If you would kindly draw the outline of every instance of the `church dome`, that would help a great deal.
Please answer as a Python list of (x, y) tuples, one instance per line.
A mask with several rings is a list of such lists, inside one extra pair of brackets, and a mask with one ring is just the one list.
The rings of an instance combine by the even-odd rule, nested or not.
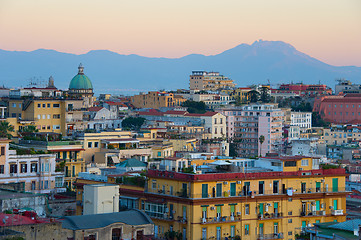
[(74, 89), (74, 90), (81, 89), (93, 89), (92, 83), (91, 82), (89, 78), (83, 73), (84, 68), (81, 63), (78, 68), (79, 69), (78, 73), (71, 81), (69, 85), (69, 90)]

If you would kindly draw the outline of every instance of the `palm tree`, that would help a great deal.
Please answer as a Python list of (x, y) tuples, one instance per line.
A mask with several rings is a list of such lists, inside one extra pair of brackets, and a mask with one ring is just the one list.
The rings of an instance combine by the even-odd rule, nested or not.
[(38, 132), (38, 128), (37, 130), (36, 126), (32, 125), (27, 125), (29, 126), (25, 126), (21, 131), (23, 133), (31, 133)]
[(263, 142), (265, 141), (265, 139), (264, 135), (262, 135), (259, 137), (260, 147), (260, 157), (262, 157), (261, 151)]
[(8, 123), (10, 122), (5, 121), (1, 121), (0, 124), (0, 138), (6, 138), (11, 139), (12, 135), (11, 136), (10, 132), (14, 132), (14, 128), (13, 126)]

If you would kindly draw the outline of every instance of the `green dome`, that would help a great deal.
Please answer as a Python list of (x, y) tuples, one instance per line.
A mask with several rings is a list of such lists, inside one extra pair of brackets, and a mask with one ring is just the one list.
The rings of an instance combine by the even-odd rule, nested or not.
[(84, 69), (82, 65), (80, 64), (79, 68), (78, 66), (79, 71), (77, 75), (71, 80), (69, 87), (69, 89), (93, 89), (92, 83), (91, 82), (89, 78), (85, 75), (84, 76), (83, 69)]

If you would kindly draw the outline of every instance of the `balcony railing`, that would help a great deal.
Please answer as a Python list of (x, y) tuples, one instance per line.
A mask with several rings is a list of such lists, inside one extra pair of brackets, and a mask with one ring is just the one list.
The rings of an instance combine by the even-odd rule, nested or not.
[(338, 209), (340, 210), (333, 210), (331, 211), (331, 215), (335, 216), (339, 215), (343, 215), (343, 209)]
[(326, 215), (326, 211), (301, 211), (300, 214), (301, 217), (305, 217), (318, 216), (322, 216)]
[(258, 219), (261, 220), (274, 219), (281, 218), (283, 217), (283, 213), (263, 213), (265, 214), (260, 214), (258, 215)]
[(275, 233), (273, 234), (259, 234), (257, 239), (259, 240), (272, 239), (283, 239), (284, 237), (283, 238), (283, 233)]
[(203, 224), (218, 223), (222, 223), (233, 222), (241, 220), (241, 216), (237, 216), (239, 215), (235, 216), (223, 216), (217, 217), (201, 218), (200, 220), (202, 225)]

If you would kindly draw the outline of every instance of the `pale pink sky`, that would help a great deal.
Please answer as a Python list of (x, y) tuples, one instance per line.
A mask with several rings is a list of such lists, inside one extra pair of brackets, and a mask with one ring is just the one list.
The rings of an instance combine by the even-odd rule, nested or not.
[(289, 43), (301, 51), (327, 63), (335, 65), (352, 65), (361, 66), (361, 0), (205, 0), (48, 0), (0, 0), (0, 49), (29, 51), (43, 48), (78, 54), (97, 49), (106, 49), (123, 54), (136, 54), (152, 57), (179, 57), (193, 53), (209, 55), (216, 54), (242, 43), (250, 44), (256, 40), (280, 40)]

